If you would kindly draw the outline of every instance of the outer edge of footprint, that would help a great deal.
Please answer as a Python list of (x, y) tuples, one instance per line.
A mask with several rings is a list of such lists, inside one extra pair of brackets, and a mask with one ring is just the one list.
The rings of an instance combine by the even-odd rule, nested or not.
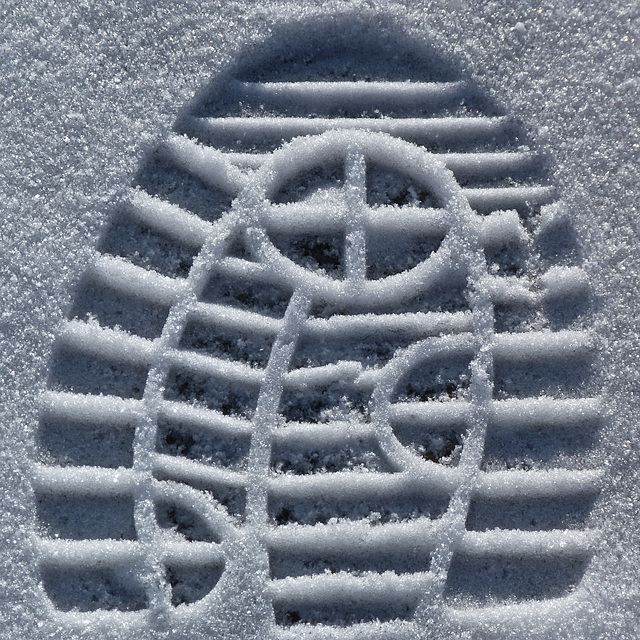
[(570, 215), (547, 180), (545, 162), (526, 135), (457, 64), (394, 30), (354, 29), (345, 21), (306, 23), (303, 39), (291, 25), (219, 74), (181, 115), (171, 138), (148, 156), (98, 246), (99, 254), (78, 286), (71, 314), (56, 343), (40, 420), (37, 462), (32, 480), (37, 499), (38, 541), (43, 586), (55, 610), (90, 624), (108, 610), (130, 617), (152, 609), (168, 616), (216, 616), (227, 593), (248, 604), (257, 592), (264, 603), (241, 614), (281, 629), (331, 628), (336, 635), (354, 628), (410, 628), (419, 638), (433, 610), (471, 626), (486, 611), (509, 623), (537, 606), (570, 606), (592, 555), (596, 534), (586, 524), (599, 490), (600, 470), (580, 467), (583, 454), (594, 446), (601, 423), (594, 341), (588, 321), (592, 299)]

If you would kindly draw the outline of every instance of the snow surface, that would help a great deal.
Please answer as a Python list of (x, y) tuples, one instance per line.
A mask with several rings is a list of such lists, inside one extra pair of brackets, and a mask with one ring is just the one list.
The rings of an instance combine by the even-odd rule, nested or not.
[[(237, 217), (260, 218), (254, 194), (268, 191), (272, 171), (295, 173), (301, 166), (283, 151), (261, 169), (251, 189), (241, 168), (257, 161), (239, 154), (232, 168), (215, 153), (171, 132), (186, 104), (249, 43), (264, 38), (280, 24), (328, 17), (338, 23), (356, 15), (368, 26), (384, 29), (392, 25), (461, 62), (508, 112), (518, 117), (555, 164), (551, 182), (561, 191), (564, 203), (543, 207), (534, 237), (548, 240), (575, 228), (582, 264), (554, 265), (535, 283), (470, 267), (477, 284), (474, 321), (453, 312), (445, 329), (429, 313), (379, 316), (374, 331), (450, 333), (415, 342), (386, 368), (369, 370), (352, 361), (284, 373), (309, 309), (308, 291), (339, 299), (361, 295), (364, 286), (382, 299), (401, 295), (382, 280), (363, 281), (362, 230), (367, 212), (356, 213), (362, 196), (358, 155), (370, 144), (393, 159), (394, 145), (381, 134), (325, 134), (316, 145), (350, 141), (356, 154), (346, 161), (352, 255), (347, 257), (345, 286), (327, 289), (326, 278), (282, 261), (282, 277), (300, 285), (283, 318), (251, 319), (237, 311), (226, 316), (229, 328), (239, 318), (275, 346), (267, 369), (218, 361), (216, 374), (276, 388), (284, 378), (294, 391), (334, 377), (376, 387), (374, 420), (351, 423), (351, 443), (376, 436), (400, 472), (378, 483), (371, 450), (354, 453), (356, 475), (317, 473), (303, 490), (319, 496), (358, 489), (373, 496), (419, 487), (453, 489), (450, 528), (424, 527), (425, 518), (378, 524), (363, 544), (363, 521), (332, 521), (312, 527), (273, 527), (268, 542), (279, 549), (281, 579), (274, 582), (270, 596), (276, 604), (298, 599), (337, 604), (358, 592), (362, 608), (389, 609), (389, 599), (441, 593), (454, 546), (467, 555), (462, 577), (493, 570), (483, 559), (498, 547), (505, 556), (540, 555), (553, 548), (560, 572), (575, 570), (564, 559), (593, 554), (579, 589), (568, 598), (508, 606), (460, 609), (455, 622), (423, 604), (418, 607), (421, 637), (637, 638), (640, 620), (637, 608), (640, 546), (637, 529), (639, 449), (636, 443), (637, 387), (638, 193), (638, 5), (631, 3), (574, 3), (446, 2), (230, 3), (4, 3), (2, 74), (2, 296), (1, 320), (2, 502), (1, 638), (263, 638), (271, 613), (259, 587), (266, 560), (250, 534), (237, 535), (233, 518), (171, 482), (154, 497), (205, 513), (216, 531), (196, 530), (197, 549), (168, 538), (159, 545), (149, 505), (159, 483), (151, 482), (150, 465), (170, 478), (196, 479), (203, 466), (164, 453), (151, 460), (155, 427), (137, 427), (133, 469), (114, 457), (116, 471), (34, 465), (39, 416), (61, 405), (67, 420), (108, 413), (124, 440), (132, 422), (145, 420), (135, 399), (103, 397), (82, 404), (46, 387), (55, 340), (79, 353), (107, 354), (132, 371), (130, 395), (135, 398), (135, 367), (152, 368), (143, 401), (152, 408), (162, 403), (160, 368), (180, 364), (208, 374), (212, 363), (203, 355), (173, 353), (193, 291), (205, 286), (206, 265), (217, 259), (215, 237)], [(222, 537), (222, 555), (233, 560), (231, 574), (215, 593), (216, 617), (209, 615), (206, 599), (187, 608), (176, 606), (174, 619), (133, 612), (57, 615), (44, 596), (36, 554), (57, 558), (58, 565), (101, 562), (119, 567), (122, 585), (133, 567), (154, 580), (166, 553), (173, 559), (175, 578), (201, 564), (203, 589), (221, 564), (211, 537)], [(457, 399), (428, 404), (429, 420), (465, 419), (474, 428), (458, 463), (423, 473), (417, 457), (395, 443), (388, 416), (418, 416), (419, 408), (392, 396), (391, 382), (418, 361), (444, 352), (474, 355), (471, 365), (471, 404), (462, 385)], [(605, 415), (597, 444), (573, 462), (577, 470), (545, 468), (521, 474), (492, 462), (485, 473), (478, 470), (486, 413), (506, 431), (538, 424), (583, 425)], [(257, 486), (248, 496), (248, 513), (260, 514), (268, 490), (281, 499), (302, 494), (304, 455), (293, 455), (308, 439), (304, 424), (293, 426), (289, 439), (272, 431), (275, 390), (260, 399), (247, 468), (219, 471), (214, 481)], [(531, 398), (523, 404), (508, 396), (489, 401), (486, 379), (494, 358), (529, 363), (550, 353), (569, 358), (591, 351), (597, 345), (601, 375), (594, 397)], [(182, 216), (177, 207), (129, 190), (134, 175), (153, 149), (163, 142), (179, 164), (232, 194), (248, 194), (230, 218), (217, 222)], [(148, 270), (144, 274), (122, 258), (95, 258), (94, 248), (118, 204), (129, 201), (139, 222), (176, 237), (188, 249), (165, 267), (178, 269), (209, 238), (188, 279), (181, 281)], [(169, 319), (159, 341), (101, 328), (97, 319), (63, 325), (89, 263), (96, 278), (114, 282), (132, 296), (151, 295), (160, 328), (169, 306)], [(603, 487), (583, 529), (496, 529), (491, 503), (513, 494), (545, 499), (572, 491), (587, 494)], [(393, 544), (418, 565), (433, 552), (432, 572), (347, 574), (290, 577), (294, 560), (306, 546), (331, 551), (336, 534), (363, 564), (368, 548), (387, 553)], [(47, 539), (37, 527), (34, 495), (64, 483), (67, 513), (53, 506), (51, 519), (64, 539), (82, 517), (81, 498), (99, 493), (114, 530), (125, 531), (123, 540), (65, 548), (66, 540)], [(489, 311), (494, 301), (546, 305), (562, 325), (562, 309), (583, 300), (590, 285), (598, 304), (586, 327), (539, 329), (523, 340), (518, 332), (494, 334)], [(477, 255), (464, 244), (528, 243), (528, 236), (510, 205), (478, 222), (454, 206), (458, 234), (423, 264), (435, 267), (457, 251)], [(359, 629), (313, 631), (293, 625), (281, 633), (289, 637), (387, 637), (390, 629), (372, 623)], [(307, 321), (310, 337), (371, 330), (335, 316)], [(274, 486), (260, 488), (265, 444), (285, 450)], [(138, 547), (120, 508), (110, 499), (133, 494)], [(350, 407), (342, 407), (319, 433), (327, 447), (344, 445), (345, 433), (328, 428)], [(176, 419), (207, 420), (203, 407), (173, 406)], [(238, 89), (269, 102), (259, 91), (283, 94), (283, 87), (247, 83)], [(474, 531), (462, 533), (472, 486), (476, 494)], [(336, 98), (311, 86), (304, 92), (322, 110)], [(277, 255), (269, 239), (255, 234), (255, 251), (269, 260)], [(243, 427), (235, 416), (226, 416), (219, 427), (242, 438)], [(406, 290), (421, 273), (420, 267), (394, 277)], [(275, 205), (267, 226), (277, 231), (288, 225)], [(501, 196), (495, 192), (471, 194), (479, 208)], [(124, 598), (134, 609), (142, 600), (132, 581)], [(349, 94), (356, 105), (368, 95), (365, 82)], [(394, 627), (398, 637), (414, 637), (409, 622)], [(313, 216), (299, 210), (297, 224), (313, 228)], [(449, 158), (449, 170), (464, 171), (460, 158)], [(446, 184), (447, 169), (439, 168), (435, 186)], [(504, 558), (493, 569), (514, 570)], [(386, 121), (369, 123), (395, 134)], [(459, 201), (459, 189), (441, 195)], [(274, 115), (264, 126), (282, 127)], [(232, 116), (218, 127), (237, 126)], [(416, 101), (413, 87), (402, 99)], [(384, 224), (372, 214), (365, 224)], [(443, 226), (434, 213), (427, 224)], [(398, 86), (388, 96), (399, 101)], [(317, 117), (318, 133), (327, 126)]]

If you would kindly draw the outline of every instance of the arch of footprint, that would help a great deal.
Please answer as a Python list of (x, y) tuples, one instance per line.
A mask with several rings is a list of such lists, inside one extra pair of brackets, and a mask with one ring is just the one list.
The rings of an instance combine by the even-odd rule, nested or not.
[[(179, 123), (181, 132), (159, 149), (139, 174), (136, 187), (102, 240), (101, 253), (80, 285), (72, 315), (57, 343), (40, 427), (40, 457), (33, 474), (41, 527), (38, 550), (51, 615), (88, 625), (95, 614), (146, 621), (214, 615), (228, 574), (245, 571), (267, 605), (255, 608), (273, 634), (378, 631), (415, 632), (442, 615), (471, 625), (479, 615), (507, 619), (579, 603), (581, 582), (596, 536), (584, 523), (599, 486), (600, 471), (575, 467), (599, 427), (599, 405), (591, 380), (592, 339), (581, 318), (589, 294), (584, 273), (574, 263), (565, 214), (551, 187), (541, 183), (537, 153), (526, 148), (510, 119), (493, 113), (470, 83), (461, 79), (413, 80), (264, 79), (258, 72), (226, 78), (230, 104), (259, 105), (255, 114), (204, 114), (200, 105)], [(319, 55), (318, 70), (331, 68)]]

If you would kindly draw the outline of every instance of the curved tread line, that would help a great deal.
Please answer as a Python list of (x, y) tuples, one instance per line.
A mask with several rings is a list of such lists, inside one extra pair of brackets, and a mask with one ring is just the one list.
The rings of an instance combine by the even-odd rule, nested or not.
[[(252, 435), (248, 461), (247, 506), (247, 519), (248, 535), (260, 542), (256, 545), (256, 551), (259, 555), (258, 566), (253, 567), (252, 571), (262, 578), (263, 585), (268, 581), (269, 562), (268, 553), (261, 542), (264, 528), (269, 522), (268, 487), (266, 480), (270, 472), (273, 435), (278, 423), (278, 410), (283, 387), (283, 381), (296, 345), (300, 330), (308, 313), (311, 301), (301, 290), (295, 290), (288, 305), (282, 325), (277, 335), (265, 372), (252, 425)], [(267, 621), (271, 632), (275, 627), (275, 616)], [(268, 599), (270, 595), (267, 591), (264, 595)]]
[(284, 380), (300, 331), (311, 302), (299, 289), (293, 295), (287, 309), (282, 327), (278, 334), (269, 359), (254, 418), (252, 422), (252, 441), (249, 456), (249, 476), (250, 482), (247, 498), (251, 524), (257, 528), (263, 527), (268, 521), (267, 496), (265, 481), (270, 472), (272, 437), (278, 423), (278, 408)]
[(191, 307), (196, 303), (199, 293), (204, 286), (209, 274), (209, 266), (212, 257), (219, 257), (225, 249), (227, 239), (236, 228), (240, 216), (233, 210), (224, 215), (218, 226), (220, 233), (209, 238), (196, 258), (182, 289), (182, 294), (171, 307), (160, 337), (154, 343), (155, 351), (143, 395), (143, 403), (145, 407), (145, 419), (137, 425), (134, 441), (134, 468), (142, 477), (134, 493), (134, 518), (137, 536), (146, 549), (146, 568), (142, 579), (147, 596), (149, 618), (166, 616), (171, 610), (169, 589), (165, 579), (165, 569), (158, 550), (162, 539), (155, 515), (156, 481), (153, 476), (156, 457), (155, 450), (158, 427), (158, 414), (164, 400), (164, 387), (171, 365), (166, 355), (169, 350), (176, 350)]
[[(481, 466), (493, 395), (494, 329), (494, 315), (493, 302), (486, 287), (487, 267), (482, 248), (479, 227), (475, 221), (473, 212), (469, 209), (470, 203), (465, 206), (462, 200), (457, 231), (460, 235), (461, 253), (465, 254), (468, 270), (468, 283), (470, 303), (474, 325), (474, 335), (478, 343), (477, 353), (471, 363), (470, 394), (470, 409), (467, 421), (467, 430), (459, 463), (460, 482), (443, 517), (449, 529), (444, 541), (433, 553), (430, 571), (434, 576), (434, 587), (430, 593), (424, 595), (416, 612), (416, 618), (420, 620), (435, 606), (442, 609), (445, 586), (453, 556), (464, 538), (473, 489)], [(465, 235), (463, 225), (467, 227)]]

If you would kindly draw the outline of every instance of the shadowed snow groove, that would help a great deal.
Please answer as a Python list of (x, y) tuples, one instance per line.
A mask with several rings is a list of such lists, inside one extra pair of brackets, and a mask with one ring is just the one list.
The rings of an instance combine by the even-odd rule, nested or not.
[[(182, 614), (216, 617), (217, 585), (244, 570), (264, 607), (254, 608), (271, 637), (431, 637), (433, 623), (471, 625), (484, 614), (503, 622), (531, 613), (531, 607), (571, 605), (597, 538), (585, 524), (601, 482), (599, 470), (580, 468), (581, 455), (594, 444), (601, 419), (593, 366), (594, 341), (585, 320), (590, 298), (587, 276), (574, 262), (568, 213), (546, 181), (543, 161), (511, 119), (499, 111), (455, 66), (393, 34), (352, 33), (345, 27), (316, 25), (304, 46), (285, 51), (278, 39), (249, 65), (240, 60), (196, 101), (176, 125), (176, 134), (150, 156), (100, 244), (101, 253), (80, 283), (70, 319), (59, 335), (42, 406), (38, 456), (32, 480), (38, 502), (39, 552), (44, 587), (55, 610), (85, 617), (107, 610), (144, 616), (150, 626)], [(241, 565), (237, 549), (251, 549), (252, 566)], [(281, 42), (303, 41), (285, 30)]]

